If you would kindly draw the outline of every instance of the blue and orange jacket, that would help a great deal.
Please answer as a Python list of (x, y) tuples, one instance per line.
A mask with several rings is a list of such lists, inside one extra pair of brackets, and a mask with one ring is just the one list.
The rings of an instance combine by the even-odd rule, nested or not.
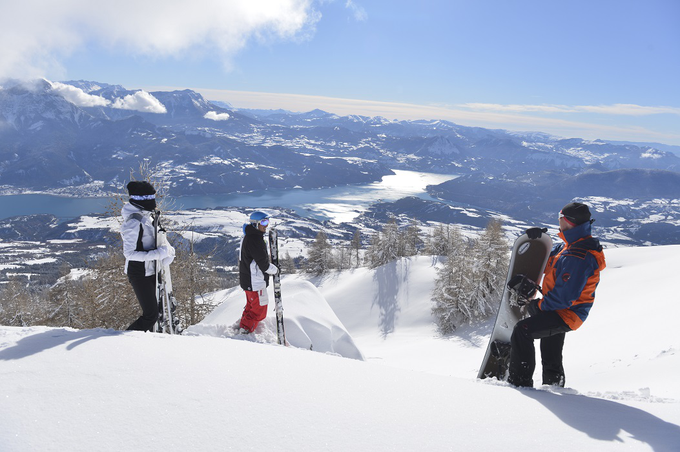
[(554, 246), (548, 261), (542, 286), (543, 298), (538, 305), (541, 311), (556, 311), (568, 326), (573, 330), (578, 329), (586, 319), (594, 301), (596, 288), (600, 279), (600, 273), (606, 266), (604, 254), (599, 241), (591, 236), (591, 224), (587, 222), (558, 234), (565, 243)]

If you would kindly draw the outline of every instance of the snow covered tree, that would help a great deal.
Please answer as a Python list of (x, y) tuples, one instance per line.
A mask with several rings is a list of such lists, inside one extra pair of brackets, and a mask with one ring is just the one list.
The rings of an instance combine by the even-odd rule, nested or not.
[(381, 232), (376, 232), (371, 238), (370, 244), (367, 253), (370, 268), (375, 268), (379, 266), (384, 265), (404, 255), (404, 242), (400, 236), (396, 219), (392, 218), (388, 223), (384, 225)]
[(422, 246), (423, 242), (420, 236), (421, 232), (420, 227), (417, 220), (412, 219), (403, 236), (403, 256), (412, 256), (416, 255)]
[(508, 244), (503, 234), (501, 221), (492, 220), (477, 240), (461, 240), (457, 228), (449, 229), (449, 247), (444, 264), (439, 270), (433, 293), (433, 312), (441, 334), (450, 334), (461, 324), (483, 320), (493, 313), (502, 293), (508, 261)]
[(502, 228), (502, 222), (498, 220), (491, 220), (476, 242), (473, 251), (475, 258), (475, 265), (473, 271), (473, 279), (474, 283), (472, 295), (468, 298), (469, 303), (466, 307), (466, 317), (469, 322), (485, 319), (495, 311), (503, 292), (508, 266), (510, 245), (504, 235)]
[(333, 267), (333, 258), (330, 243), (329, 245), (327, 234), (322, 230), (317, 235), (309, 250), (308, 257), (306, 261), (305, 268), (306, 271), (316, 276), (319, 276), (325, 273)]
[(449, 253), (449, 249), (460, 239), (460, 231), (455, 227), (451, 227), (450, 225), (438, 224), (432, 230), (426, 244), (425, 249), (425, 253), (435, 256), (445, 256)]
[(465, 239), (456, 227), (450, 228), (446, 227), (446, 234), (439, 234), (440, 239), (447, 242), (446, 247), (447, 253), (443, 265), (438, 269), (433, 294), (434, 305), (432, 310), (439, 329), (444, 334), (450, 334), (456, 329), (461, 320), (461, 305), (471, 290), (471, 276), (468, 271), (472, 263), (471, 247), (467, 239)]
[(40, 322), (44, 316), (44, 312), (41, 306), (40, 299), (40, 294), (37, 289), (30, 286), (27, 281), (18, 278), (14, 278), (4, 285), (0, 293), (0, 324), (8, 326), (17, 326), (22, 327), (34, 325)]

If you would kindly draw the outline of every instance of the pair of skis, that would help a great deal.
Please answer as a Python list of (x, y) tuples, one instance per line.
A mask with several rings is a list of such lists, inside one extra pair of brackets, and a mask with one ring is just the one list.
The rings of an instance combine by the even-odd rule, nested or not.
[(282, 345), (286, 344), (284, 327), (282, 302), (281, 293), (281, 270), (279, 264), (278, 241), (278, 235), (276, 230), (272, 228), (269, 231), (269, 242), (270, 252), (272, 263), (280, 270), (277, 274), (273, 276), (273, 283), (276, 315), (277, 339), (278, 344)]
[[(181, 334), (181, 328), (179, 324), (179, 319), (176, 315), (176, 311), (177, 303), (173, 293), (171, 274), (169, 265), (164, 265), (160, 259), (156, 263), (156, 280), (158, 307), (159, 314), (155, 329), (156, 332), (172, 334)], [(154, 212), (154, 224), (156, 247), (168, 245), (168, 243), (165, 229), (160, 224), (160, 211)]]

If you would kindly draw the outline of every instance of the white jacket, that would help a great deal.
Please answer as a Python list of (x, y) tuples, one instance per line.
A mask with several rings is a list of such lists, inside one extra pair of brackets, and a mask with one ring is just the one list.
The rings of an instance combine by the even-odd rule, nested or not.
[[(169, 244), (156, 248), (155, 232), (153, 223), (152, 212), (143, 210), (131, 204), (127, 203), (122, 209), (123, 223), (120, 231), (123, 242), (123, 252), (126, 259), (124, 271), (127, 273), (129, 261), (139, 261), (145, 263), (145, 275), (150, 276), (154, 275), (156, 271), (155, 266), (155, 261), (159, 260), (163, 260), (165, 264), (169, 264), (175, 256), (175, 249)], [(137, 251), (137, 244), (140, 232), (140, 223), (143, 231), (142, 238), (142, 246), (145, 251)]]

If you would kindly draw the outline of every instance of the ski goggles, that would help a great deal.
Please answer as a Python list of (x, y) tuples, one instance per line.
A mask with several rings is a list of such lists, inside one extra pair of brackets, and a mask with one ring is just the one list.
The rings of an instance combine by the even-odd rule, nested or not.
[(152, 200), (156, 199), (156, 196), (154, 194), (151, 194), (147, 195), (130, 195), (130, 199), (135, 200), (141, 201), (148, 200)]
[(270, 220), (265, 218), (265, 219), (260, 220), (259, 223), (261, 225), (266, 227), (267, 226), (268, 226), (270, 221), (268, 221)]
[(566, 216), (560, 211), (558, 218), (561, 219), (565, 219), (570, 225), (575, 226), (574, 219)]

